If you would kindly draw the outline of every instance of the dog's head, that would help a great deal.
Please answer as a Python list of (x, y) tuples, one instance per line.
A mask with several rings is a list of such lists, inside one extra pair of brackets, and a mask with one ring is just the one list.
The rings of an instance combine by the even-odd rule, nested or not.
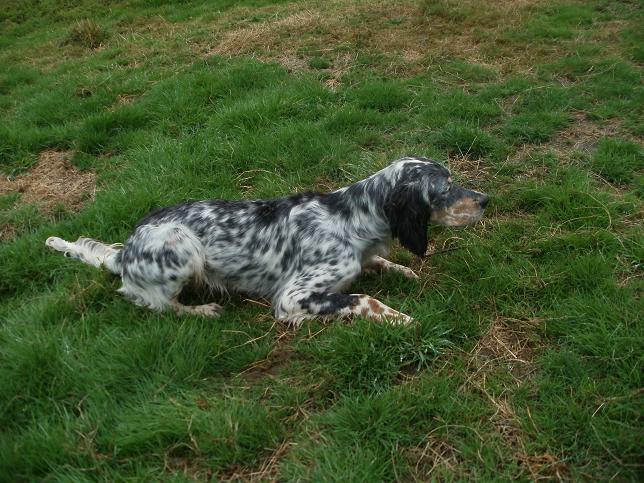
[(385, 212), (392, 231), (392, 235), (400, 240), (401, 244), (418, 256), (423, 256), (428, 248), (427, 229), (429, 223), (445, 226), (460, 227), (474, 224), (480, 220), (489, 199), (485, 194), (464, 188), (453, 183), (449, 170), (436, 162), (422, 158), (406, 158), (395, 162), (387, 169), (394, 183), (385, 201)]

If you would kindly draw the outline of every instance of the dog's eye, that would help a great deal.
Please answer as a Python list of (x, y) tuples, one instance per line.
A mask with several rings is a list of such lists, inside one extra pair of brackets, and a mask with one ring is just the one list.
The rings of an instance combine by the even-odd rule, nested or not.
[(445, 185), (441, 191), (441, 194), (445, 195), (450, 191), (451, 187), (451, 185), (447, 184), (449, 185)]

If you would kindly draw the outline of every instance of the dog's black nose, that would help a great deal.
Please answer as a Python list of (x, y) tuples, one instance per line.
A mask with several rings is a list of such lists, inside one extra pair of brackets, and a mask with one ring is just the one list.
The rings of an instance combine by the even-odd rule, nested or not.
[(485, 195), (483, 195), (480, 201), (480, 204), (482, 208), (486, 208), (489, 202), (489, 197)]

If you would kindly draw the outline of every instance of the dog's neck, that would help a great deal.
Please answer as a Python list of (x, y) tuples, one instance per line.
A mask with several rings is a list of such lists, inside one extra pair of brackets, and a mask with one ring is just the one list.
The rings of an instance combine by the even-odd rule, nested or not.
[(342, 197), (343, 204), (348, 207), (346, 229), (351, 232), (354, 239), (362, 240), (366, 247), (373, 245), (388, 245), (391, 241), (391, 228), (390, 223), (385, 214), (385, 204), (398, 179), (399, 169), (395, 166), (391, 165), (365, 179), (332, 193)]

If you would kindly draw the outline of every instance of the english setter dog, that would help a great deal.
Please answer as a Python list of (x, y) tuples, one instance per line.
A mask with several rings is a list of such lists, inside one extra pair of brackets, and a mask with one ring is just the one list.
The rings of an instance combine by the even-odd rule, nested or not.
[(212, 200), (182, 203), (150, 213), (138, 223), (125, 245), (109, 245), (87, 238), (69, 242), (57, 237), (47, 238), (46, 245), (70, 257), (98, 267), (103, 266), (122, 277), (122, 286), (118, 291), (139, 305), (158, 310), (172, 309), (178, 313), (216, 317), (222, 308), (214, 303), (192, 306), (184, 305), (177, 300), (183, 287), (192, 282), (202, 282), (211, 288), (223, 291), (231, 290), (271, 300), (276, 318), (294, 324), (313, 318), (336, 318), (357, 315), (371, 320), (409, 323), (412, 318), (367, 295), (345, 293), (349, 286), (362, 272), (380, 269), (397, 271), (408, 277), (418, 278), (412, 270), (383, 258), (394, 238), (420, 258), (426, 253), (428, 223), (450, 226), (472, 225), (480, 219), (488, 202), (486, 194), (462, 188), (453, 183), (448, 170), (436, 162), (420, 157), (409, 157), (395, 161), (366, 179), (329, 193), (304, 193), (271, 200), (243, 201)]

